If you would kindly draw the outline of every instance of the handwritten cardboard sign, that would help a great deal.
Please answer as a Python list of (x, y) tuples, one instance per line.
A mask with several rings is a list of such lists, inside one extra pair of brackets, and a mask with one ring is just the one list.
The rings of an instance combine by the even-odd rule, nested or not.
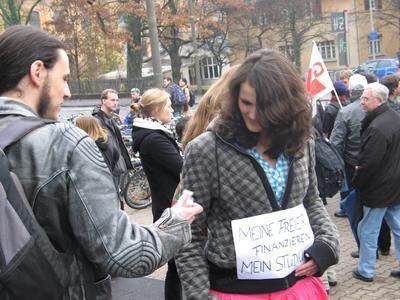
[(308, 249), (314, 242), (314, 237), (305, 208), (301, 205), (285, 210), (232, 221), (232, 229), (236, 254), (237, 272), (239, 279), (268, 279), (283, 278), (295, 270), (295, 268), (304, 261), (304, 250)]

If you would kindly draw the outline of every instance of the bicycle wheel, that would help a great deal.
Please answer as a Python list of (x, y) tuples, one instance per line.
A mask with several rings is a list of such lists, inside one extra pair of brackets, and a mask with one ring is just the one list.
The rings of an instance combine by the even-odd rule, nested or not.
[(125, 186), (124, 195), (125, 201), (129, 207), (136, 209), (140, 209), (148, 207), (152, 202), (151, 194), (149, 185), (145, 174), (142, 168), (137, 168), (136, 168), (129, 172), (127, 182)]

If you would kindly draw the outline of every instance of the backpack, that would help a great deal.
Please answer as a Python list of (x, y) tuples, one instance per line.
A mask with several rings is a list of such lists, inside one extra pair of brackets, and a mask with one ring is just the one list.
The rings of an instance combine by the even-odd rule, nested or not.
[(196, 97), (194, 93), (189, 88), (189, 101), (188, 103), (191, 108), (195, 103)]
[(21, 299), (62, 299), (68, 283), (68, 270), (66, 266), (70, 263), (54, 249), (47, 235), (36, 219), (22, 187), (16, 175), (10, 172), (8, 161), (3, 149), (14, 143), (33, 130), (49, 123), (53, 123), (56, 121), (29, 117), (25, 117), (20, 120), (14, 122), (0, 132), (0, 299), (8, 300)]
[(186, 102), (186, 98), (183, 92), (180, 87), (176, 84), (172, 84), (171, 89), (172, 94), (171, 97), (171, 101), (173, 106), (183, 106)]
[(321, 100), (317, 100), (316, 103), (316, 113), (313, 118), (313, 127), (318, 131), (318, 135), (322, 135), (323, 133), (323, 124), (324, 116), (325, 112), (321, 102), (319, 101)]
[(333, 145), (329, 141), (324, 139), (320, 137), (315, 137), (315, 152), (316, 166), (315, 166), (318, 185), (318, 189), (321, 197), (333, 197), (337, 192), (341, 190), (342, 185), (344, 178), (344, 164), (343, 160)]

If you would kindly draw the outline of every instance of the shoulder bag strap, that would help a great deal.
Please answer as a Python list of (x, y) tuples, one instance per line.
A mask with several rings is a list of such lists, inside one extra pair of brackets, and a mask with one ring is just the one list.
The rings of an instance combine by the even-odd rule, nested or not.
[(214, 133), (215, 139), (215, 152), (216, 166), (217, 176), (218, 194), (218, 198), (220, 198), (221, 194), (220, 180), (219, 163), (218, 155), (217, 142), (218, 139), (216, 133)]

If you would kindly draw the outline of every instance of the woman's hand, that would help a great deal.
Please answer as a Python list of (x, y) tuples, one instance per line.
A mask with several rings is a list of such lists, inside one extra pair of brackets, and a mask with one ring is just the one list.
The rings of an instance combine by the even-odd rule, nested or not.
[(302, 276), (312, 276), (317, 273), (318, 269), (318, 267), (314, 260), (312, 259), (310, 259), (303, 264), (297, 267), (295, 271), (295, 276), (299, 277)]

